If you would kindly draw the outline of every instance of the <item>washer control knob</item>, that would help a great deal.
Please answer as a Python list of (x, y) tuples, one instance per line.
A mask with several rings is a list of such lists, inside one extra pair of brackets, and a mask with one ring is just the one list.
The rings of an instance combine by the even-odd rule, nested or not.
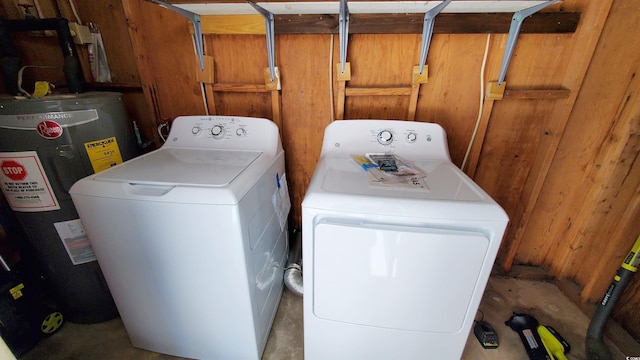
[(246, 135), (246, 130), (243, 128), (238, 128), (236, 131), (236, 135), (238, 136), (242, 136)]
[(393, 135), (391, 131), (387, 130), (383, 130), (379, 132), (377, 136), (377, 140), (380, 144), (385, 145), (392, 143), (393, 139)]
[(411, 143), (415, 142), (417, 139), (417, 134), (413, 132), (411, 132), (407, 134), (407, 141)]
[(198, 126), (194, 126), (192, 129), (192, 134), (195, 135), (196, 135), (200, 134), (201, 130), (202, 129)]
[(224, 135), (224, 127), (221, 125), (214, 125), (211, 130), (211, 134), (215, 137), (220, 137)]

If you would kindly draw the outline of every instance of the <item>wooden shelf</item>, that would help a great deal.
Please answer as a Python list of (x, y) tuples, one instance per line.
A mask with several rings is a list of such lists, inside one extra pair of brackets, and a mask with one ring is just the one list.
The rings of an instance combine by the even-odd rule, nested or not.
[[(434, 34), (508, 33), (512, 15), (504, 13), (459, 14), (446, 13), (438, 15), (436, 19), (433, 30)], [(423, 14), (354, 14), (350, 16), (349, 34), (421, 34), (423, 27)], [(310, 14), (306, 15), (274, 15), (274, 28), (275, 34), (337, 34), (339, 21), (337, 14), (325, 15)], [(265, 34), (264, 20), (258, 15), (209, 15), (201, 17), (203, 34)], [(574, 33), (577, 27), (582, 14), (575, 12), (541, 12), (531, 16), (524, 21), (520, 33)]]

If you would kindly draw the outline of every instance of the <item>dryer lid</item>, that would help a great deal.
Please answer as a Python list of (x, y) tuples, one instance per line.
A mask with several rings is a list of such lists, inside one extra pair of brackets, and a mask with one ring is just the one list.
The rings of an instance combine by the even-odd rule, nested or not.
[(427, 175), (425, 179), (426, 188), (410, 190), (391, 187), (371, 186), (366, 172), (350, 157), (321, 157), (302, 204), (303, 208), (324, 209), (334, 211), (387, 216), (413, 217), (435, 219), (455, 219), (508, 221), (507, 214), (492, 198), (451, 162), (443, 162), (415, 161), (415, 165), (424, 171)]
[(148, 154), (129, 161), (95, 175), (94, 179), (100, 181), (115, 181), (131, 183), (173, 185), (184, 185), (218, 187), (223, 187), (229, 184), (262, 155), (260, 151), (204, 149), (162, 148)]
[(447, 200), (452, 201), (469, 201), (474, 202), (486, 200), (487, 196), (469, 179), (462, 175), (461, 171), (450, 162), (440, 162), (416, 161), (415, 164), (427, 175), (424, 179), (426, 186), (407, 189), (401, 185), (390, 184), (386, 185), (372, 183), (371, 179), (363, 169), (358, 166), (353, 159), (344, 157), (326, 157), (321, 160), (322, 166), (318, 173), (322, 175), (322, 188), (325, 192), (375, 197), (389, 197), (397, 199)]

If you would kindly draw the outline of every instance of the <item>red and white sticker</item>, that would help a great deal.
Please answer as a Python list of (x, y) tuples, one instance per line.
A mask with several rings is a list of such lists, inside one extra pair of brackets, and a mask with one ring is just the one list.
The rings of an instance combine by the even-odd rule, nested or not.
[(11, 208), (15, 211), (28, 212), (50, 211), (61, 209), (35, 150), (25, 152), (4, 152), (0, 153), (0, 183), (1, 189), (5, 197)]
[(45, 120), (37, 124), (36, 130), (40, 136), (46, 139), (55, 139), (61, 136), (63, 132), (63, 129), (61, 125), (54, 121), (49, 120)]

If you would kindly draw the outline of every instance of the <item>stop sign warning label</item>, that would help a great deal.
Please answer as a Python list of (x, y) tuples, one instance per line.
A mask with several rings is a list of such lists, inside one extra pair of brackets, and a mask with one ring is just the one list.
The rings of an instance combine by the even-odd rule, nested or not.
[(0, 181), (1, 189), (11, 208), (15, 211), (30, 212), (47, 211), (60, 209), (59, 204), (47, 178), (41, 163), (35, 150), (25, 152), (0, 152)]
[(13, 160), (3, 160), (0, 166), (4, 175), (14, 181), (21, 181), (25, 179), (28, 174), (25, 167), (21, 164)]

